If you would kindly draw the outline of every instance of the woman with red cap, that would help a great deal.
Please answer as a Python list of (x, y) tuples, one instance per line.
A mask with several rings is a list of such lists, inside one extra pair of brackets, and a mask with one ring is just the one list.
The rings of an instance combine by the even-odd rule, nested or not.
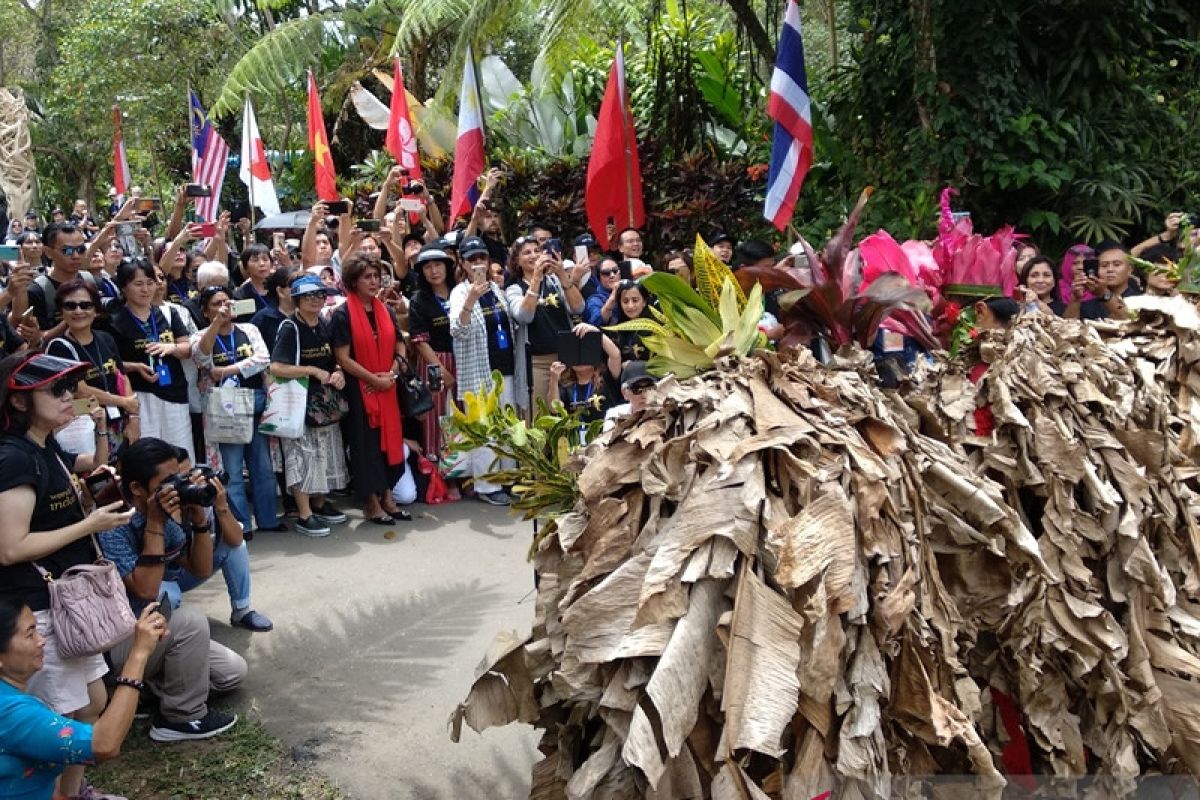
[[(55, 578), (71, 567), (92, 563), (98, 558), (92, 535), (129, 522), (133, 512), (119, 512), (120, 501), (86, 513), (75, 474), (93, 470), (95, 455), (79, 456), (61, 450), (51, 431), (74, 419), (73, 392), (87, 370), (87, 364), (37, 353), (11, 355), (0, 362), (0, 518), (6, 521), (0, 528), (0, 596), (17, 599), (34, 612), (39, 633), (46, 641), (43, 668), (29, 679), (28, 689), (57, 713), (90, 723), (97, 721), (107, 697), (101, 679), (109, 670), (101, 655), (67, 659), (60, 657), (49, 614), (50, 598), (43, 570)], [(82, 765), (67, 768), (60, 781), (59, 794), (70, 796), (82, 794)], [(97, 447), (104, 456), (108, 447)]]

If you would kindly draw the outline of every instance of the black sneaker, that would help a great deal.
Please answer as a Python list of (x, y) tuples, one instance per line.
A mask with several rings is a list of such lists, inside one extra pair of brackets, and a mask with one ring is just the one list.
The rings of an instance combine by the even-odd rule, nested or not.
[(312, 512), (314, 516), (319, 518), (323, 522), (330, 525), (338, 525), (345, 524), (348, 520), (347, 515), (337, 509), (327, 500), (321, 507), (312, 507)]
[(319, 517), (314, 514), (310, 517), (298, 519), (295, 526), (296, 531), (310, 537), (324, 537), (330, 535), (331, 530), (325, 522)]
[(171, 742), (209, 739), (231, 729), (238, 721), (237, 715), (210, 708), (205, 718), (188, 722), (172, 723), (161, 717), (156, 718), (149, 731), (150, 738), (157, 742)]
[(499, 506), (508, 506), (513, 502), (513, 498), (508, 493), (501, 489), (491, 493), (483, 494), (484, 493), (477, 494), (477, 499), (489, 504)]

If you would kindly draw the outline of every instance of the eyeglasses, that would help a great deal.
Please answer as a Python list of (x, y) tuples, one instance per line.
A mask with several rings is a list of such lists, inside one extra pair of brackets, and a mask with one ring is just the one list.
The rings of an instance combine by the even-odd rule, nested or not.
[(603, 277), (607, 277), (616, 276), (620, 274), (620, 269), (603, 269), (598, 272)]
[(634, 395), (640, 395), (652, 388), (653, 384), (651, 383), (644, 383), (642, 384), (636, 384), (628, 387), (629, 392)]
[(94, 309), (95, 305), (92, 301), (64, 301), (62, 304), (63, 309), (69, 311), (77, 311), (75, 310), (89, 311)]
[(58, 248), (64, 256), (70, 256), (83, 254), (87, 249), (86, 245), (71, 246), (67, 245)]

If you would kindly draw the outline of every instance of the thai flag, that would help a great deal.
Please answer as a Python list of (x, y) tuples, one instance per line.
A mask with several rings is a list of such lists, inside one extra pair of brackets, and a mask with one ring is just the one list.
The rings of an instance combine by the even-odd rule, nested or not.
[(191, 138), (193, 183), (212, 186), (212, 193), (210, 197), (197, 198), (196, 207), (197, 216), (203, 221), (215, 221), (230, 150), (213, 126), (194, 91), (189, 89), (189, 111)]
[(788, 0), (771, 84), (767, 110), (775, 124), (766, 198), (763, 215), (782, 232), (789, 223), (806, 174), (812, 163), (813, 135), (810, 102), (807, 84), (799, 7), (796, 0)]
[(482, 192), (477, 183), (485, 168), (483, 111), (472, 52), (468, 44), (459, 99), (458, 133), (455, 150), (450, 214), (451, 224), (460, 217), (469, 217)]

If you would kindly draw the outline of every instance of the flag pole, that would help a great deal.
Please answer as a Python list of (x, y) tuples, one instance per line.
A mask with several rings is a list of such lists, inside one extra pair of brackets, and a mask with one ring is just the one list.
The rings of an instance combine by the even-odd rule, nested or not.
[(617, 44), (618, 56), (621, 67), (618, 85), (621, 118), (622, 134), (627, 199), (628, 221), (628, 227), (635, 227), (634, 195), (632, 165), (632, 154), (630, 144), (634, 133), (629, 129), (631, 125), (631, 109), (627, 115), (624, 56), (623, 58), (623, 36), (618, 36)]

